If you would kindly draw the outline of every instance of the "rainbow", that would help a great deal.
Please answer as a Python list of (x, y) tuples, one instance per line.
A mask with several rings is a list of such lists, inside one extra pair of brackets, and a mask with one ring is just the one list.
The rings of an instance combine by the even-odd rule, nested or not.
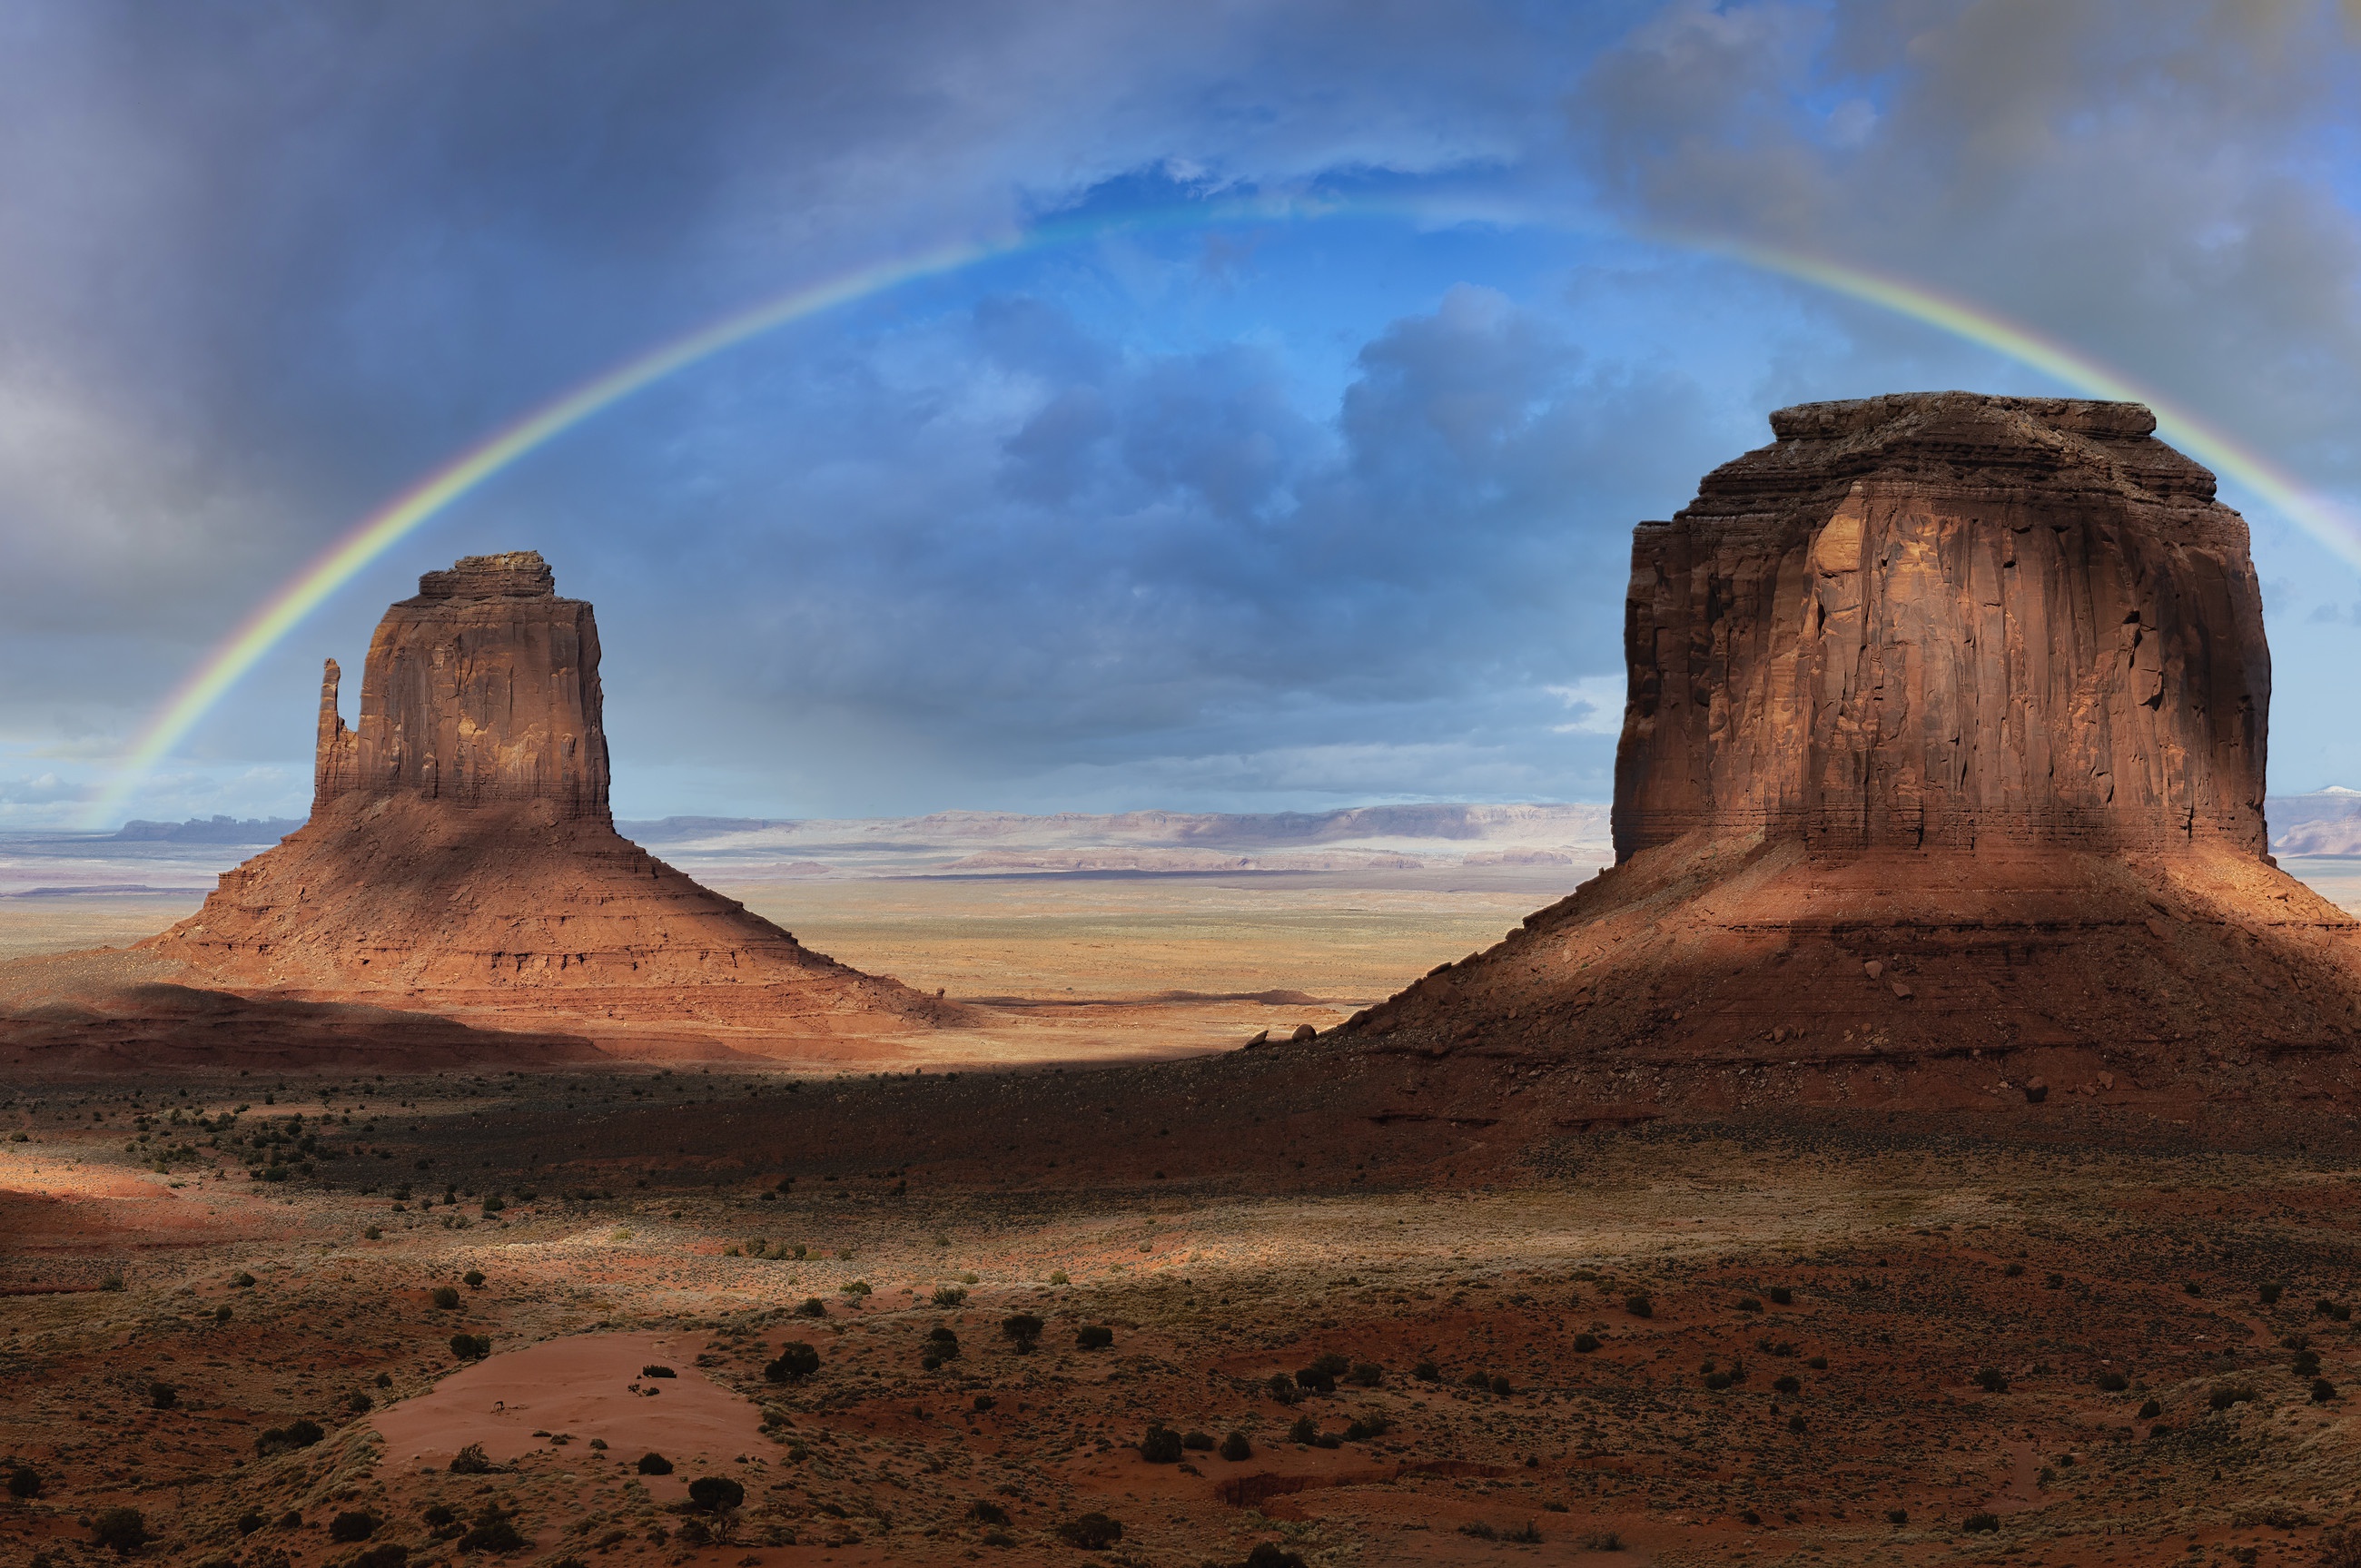
[(2174, 401), (2071, 347), (1986, 309), (1890, 276), (1811, 256), (1765, 247), (1694, 240), (1690, 244), (1890, 310), (1998, 352), (2094, 397), (2144, 403), (2157, 416), (2161, 435), (2215, 471), (2257, 495), (2356, 570), (2361, 570), (2361, 521), (2267, 457)]
[[(650, 348), (539, 406), (433, 470), (366, 517), (254, 610), (163, 703), (126, 751), (86, 819), (94, 829), (113, 823), (145, 778), (181, 743), (221, 697), (298, 623), (403, 537), (502, 471), (562, 434), (652, 384), (768, 332), (913, 281), (953, 272), (978, 262), (1130, 230), (1353, 215), (1517, 221), (1488, 214), (1442, 214), (1397, 202), (1263, 197), (1048, 223), (987, 240), (954, 244), (857, 270), (784, 293)], [(2361, 524), (2286, 471), (2191, 413), (2073, 348), (1989, 311), (1927, 288), (1824, 258), (1750, 244), (1675, 235), (1671, 243), (1724, 257), (1874, 304), (2001, 353), (2092, 396), (2146, 403), (2177, 444), (2263, 499), (2355, 567), (2361, 568)]]

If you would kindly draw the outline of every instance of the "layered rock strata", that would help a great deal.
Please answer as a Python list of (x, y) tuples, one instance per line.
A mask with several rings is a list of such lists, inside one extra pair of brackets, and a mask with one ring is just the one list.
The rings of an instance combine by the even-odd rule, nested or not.
[(807, 950), (786, 931), (698, 883), (618, 835), (611, 825), (596, 625), (589, 604), (556, 597), (549, 567), (531, 552), (467, 559), (422, 579), (420, 595), (391, 606), (375, 632), (364, 671), (357, 726), (347, 729), (337, 708), (339, 669), (329, 662), (321, 697), (313, 816), (277, 847), (225, 873), (199, 913), (141, 946), (211, 983), (316, 997), (401, 997), (428, 1010), (525, 1011), (633, 1022), (675, 1019), (754, 1029), (857, 1033), (955, 1020), (959, 1009)]
[(2154, 438), (2155, 418), (2139, 405), (1943, 394), (1806, 405), (1772, 415), (1776, 442), (1715, 470), (1675, 519), (1638, 527), (1625, 615), (1630, 701), (1618, 760), (1615, 826), (1620, 858), (1700, 828), (1790, 833), (1819, 845), (1971, 847), (2001, 842), (2154, 848), (2210, 839), (2260, 853), (2268, 660), (2244, 521), (2216, 500), (2211, 474)]
[(2211, 475), (2153, 438), (2153, 417), (2136, 405), (1941, 393), (1802, 406), (1772, 416), (1777, 442), (1716, 470), (1681, 515), (1636, 529), (1627, 621), (1630, 681), (1613, 815), (1619, 864), (1484, 952), (1444, 968), (1345, 1027), (1354, 1049), (1433, 1062), (1484, 1060), (1547, 1090), (1566, 1125), (1810, 1099), (1857, 1105), (2246, 1098), (2356, 1103), (2351, 1056), (2361, 1036), (2361, 927), (2269, 861), (2262, 807), (2269, 667), (2244, 522), (2213, 499)]

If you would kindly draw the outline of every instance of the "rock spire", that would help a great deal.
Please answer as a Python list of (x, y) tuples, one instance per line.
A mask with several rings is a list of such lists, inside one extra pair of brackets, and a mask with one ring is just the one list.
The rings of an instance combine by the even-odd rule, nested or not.
[(423, 575), (418, 595), (390, 607), (372, 638), (364, 675), (357, 728), (346, 729), (337, 710), (338, 666), (329, 660), (324, 679), (315, 776), (315, 808), (343, 795), (408, 795), (468, 808), (499, 802), (549, 800), (566, 817), (609, 821), (607, 745), (598, 671), (599, 645), (591, 605), (555, 595), (553, 572), (537, 552), (463, 557), (451, 570)]
[(962, 1009), (810, 952), (781, 927), (702, 886), (615, 833), (610, 820), (597, 629), (589, 604), (556, 596), (551, 569), (536, 553), (470, 557), (423, 577), (419, 595), (391, 606), (375, 631), (363, 672), (357, 724), (348, 729), (338, 711), (339, 666), (326, 663), (319, 706), (313, 813), (302, 829), (228, 873), (197, 915), (140, 946), (184, 966), (191, 981), (247, 993), (335, 1001), (401, 996), (399, 1004), (507, 1028), (556, 1020), (590, 1036), (657, 1025), (718, 1031), (748, 1050), (782, 1036), (844, 1036), (961, 1021)]

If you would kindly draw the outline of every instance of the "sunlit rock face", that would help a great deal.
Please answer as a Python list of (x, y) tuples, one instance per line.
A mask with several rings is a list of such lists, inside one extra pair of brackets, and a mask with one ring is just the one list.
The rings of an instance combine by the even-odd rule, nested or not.
[(349, 794), (380, 796), (406, 795), (467, 807), (500, 802), (549, 801), (565, 816), (609, 820), (608, 756), (598, 670), (600, 650), (591, 605), (556, 596), (552, 571), (536, 552), (461, 558), (450, 571), (424, 574), (418, 596), (390, 606), (373, 636), (365, 669), (357, 729), (346, 729), (337, 711), (338, 667), (329, 660), (324, 680), (315, 773), (315, 806)]
[(363, 675), (357, 725), (347, 728), (336, 707), (340, 672), (330, 661), (319, 702), (314, 806), (308, 823), (272, 850), (225, 873), (199, 913), (140, 947), (183, 964), (204, 983), (324, 997), (401, 995), (402, 1004), (465, 1014), (553, 1014), (607, 1024), (685, 1023), (745, 1033), (837, 1036), (956, 1022), (962, 1009), (808, 951), (787, 931), (698, 883), (619, 835), (611, 825), (597, 630), (590, 604), (556, 596), (551, 570), (536, 553), (471, 557), (422, 578), (420, 594), (390, 607), (374, 634)]
[(1799, 837), (1817, 847), (1945, 847), (2037, 843), (2155, 850), (2213, 840), (2264, 853), (2263, 785), (2269, 665), (2245, 522), (2215, 499), (2213, 475), (2154, 438), (2155, 418), (2137, 404), (1944, 392), (1802, 405), (1771, 415), (1775, 442), (1715, 469), (1682, 513), (1636, 529), (1626, 615), (1630, 699), (1618, 759), (1614, 833), (1620, 860), (1700, 828)]
[(2361, 927), (2268, 860), (2262, 806), (2269, 667), (2246, 526), (2214, 499), (2212, 476), (2153, 438), (2154, 419), (2138, 405), (1929, 393), (1793, 407), (1771, 416), (1775, 442), (1714, 470), (1679, 516), (1636, 527), (1627, 614), (1629, 693), (1612, 815), (1618, 862), (1483, 951), (1434, 970), (1340, 1031), (1369, 1060), (1419, 1063), (1383, 1115), (1511, 1120), (1577, 1129), (1681, 1114), (1829, 1108), (1956, 1112), (2092, 1106), (2111, 1114), (2237, 1121), (2232, 1105), (2350, 1106), (2353, 1054), (2361, 1047)]

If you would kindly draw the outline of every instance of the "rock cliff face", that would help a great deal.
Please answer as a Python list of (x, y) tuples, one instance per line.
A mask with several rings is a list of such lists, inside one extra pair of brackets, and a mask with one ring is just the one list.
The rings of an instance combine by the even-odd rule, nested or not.
[(2211, 475), (2155, 440), (2148, 411), (2131, 405), (1939, 393), (1804, 406), (1773, 415), (1776, 442), (1717, 470), (1678, 518), (1637, 528), (1627, 618), (1630, 685), (1613, 809), (1619, 863), (1487, 950), (1442, 969), (1345, 1026), (1339, 1043), (1362, 1062), (1416, 1061), (1381, 1115), (1497, 1121), (1508, 1106), (1564, 1127), (1803, 1103), (1895, 1107), (2028, 1105), (2066, 1099), (2150, 1108), (2253, 1099), (2361, 1109), (2361, 927), (2268, 861), (2261, 810), (2269, 668), (2243, 521), (2213, 499)]
[(338, 711), (339, 668), (327, 663), (319, 711), (314, 809), (307, 825), (270, 850), (225, 873), (198, 914), (140, 947), (185, 967), (190, 981), (234, 990), (329, 1000), (404, 998), (401, 1005), (460, 1015), (527, 1014), (631, 1025), (671, 1021), (762, 1033), (840, 1035), (959, 1021), (962, 1010), (807, 951), (789, 933), (697, 883), (615, 833), (610, 821), (596, 626), (589, 604), (556, 598), (549, 567), (531, 552), (467, 559), (422, 579), (420, 595), (390, 607), (370, 642), (357, 728), (346, 728)]
[(598, 672), (599, 650), (591, 606), (555, 596), (552, 571), (536, 552), (461, 558), (451, 571), (424, 574), (417, 596), (391, 606), (373, 636), (365, 669), (357, 729), (346, 730), (337, 711), (338, 668), (329, 660), (324, 682), (315, 779), (315, 806), (352, 792), (379, 797), (408, 795), (471, 807), (498, 802), (550, 801), (563, 817), (609, 820), (608, 758)]
[(2153, 438), (2154, 418), (2139, 405), (1941, 394), (1802, 406), (1771, 416), (1777, 442), (1717, 469), (1678, 517), (1637, 529), (1625, 619), (1631, 695), (1617, 770), (1616, 840), (1621, 858), (1698, 828), (1765, 830), (1828, 845), (1958, 846), (2021, 842), (2154, 849), (2213, 839), (2260, 853), (2268, 660), (2244, 521), (2213, 499), (2213, 476)]

